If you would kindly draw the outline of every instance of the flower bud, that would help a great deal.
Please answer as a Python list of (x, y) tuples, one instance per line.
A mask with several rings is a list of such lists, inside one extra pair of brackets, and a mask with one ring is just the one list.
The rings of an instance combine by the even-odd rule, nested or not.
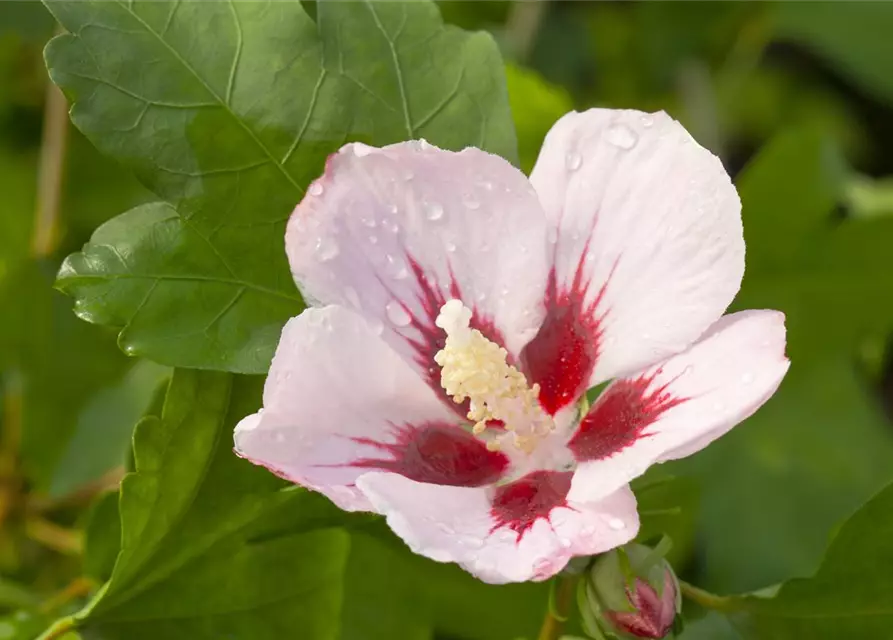
[(602, 632), (626, 640), (642, 638), (660, 639), (671, 638), (676, 615), (681, 609), (681, 600), (677, 580), (670, 566), (659, 552), (638, 544), (631, 543), (599, 557), (592, 568), (587, 586), (587, 599), (597, 624)]

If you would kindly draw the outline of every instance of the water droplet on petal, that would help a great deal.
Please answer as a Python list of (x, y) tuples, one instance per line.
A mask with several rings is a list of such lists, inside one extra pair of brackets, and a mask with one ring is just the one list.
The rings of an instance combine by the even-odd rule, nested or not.
[(318, 182), (315, 182), (310, 185), (308, 189), (308, 193), (312, 196), (318, 196), (322, 194), (324, 190), (324, 188), (322, 184)]
[(493, 191), (493, 183), (488, 181), (484, 181), (480, 184), (484, 187), (483, 188), (489, 191)]
[(648, 128), (652, 127), (654, 123), (654, 117), (650, 114), (643, 114), (640, 119), (641, 123), (644, 128)]
[(393, 300), (387, 303), (385, 310), (388, 318), (396, 327), (404, 327), (410, 324), (412, 319), (410, 315), (399, 301)]
[(638, 135), (628, 126), (624, 124), (619, 123), (609, 126), (605, 133), (605, 139), (611, 144), (619, 148), (626, 150), (632, 149), (637, 143), (638, 139)]
[(397, 205), (392, 203), (393, 204), (388, 205), (387, 209), (389, 213), (393, 214), (397, 214), (398, 209)]
[(626, 523), (622, 519), (618, 518), (611, 518), (608, 523), (608, 525), (611, 529), (619, 531), (626, 527)]
[(445, 523), (437, 523), (437, 527), (442, 533), (446, 535), (451, 536), (455, 535), (455, 532), (452, 527)]
[(581, 167), (582, 163), (582, 157), (579, 153), (571, 152), (566, 155), (565, 160), (565, 164), (566, 168), (570, 171), (576, 171)]
[(285, 438), (284, 434), (280, 431), (276, 431), (274, 434), (274, 438), (275, 442), (281, 444), (285, 442)]
[(746, 385), (752, 383), (754, 380), (754, 376), (751, 372), (747, 372), (742, 375), (741, 379), (742, 383)]
[(425, 210), (427, 219), (431, 221), (436, 221), (442, 219), (444, 216), (444, 210), (443, 206), (436, 202), (427, 202), (425, 205)]
[(370, 235), (369, 238), (369, 242), (374, 245), (375, 243), (376, 245), (378, 241), (378, 237), (374, 235)]
[(377, 227), (377, 220), (373, 217), (361, 217), (361, 221), (363, 225), (371, 229)]
[(418, 141), (418, 148), (421, 150), (426, 150), (431, 148), (433, 146), (428, 143), (426, 139), (422, 138), (421, 137)]
[(355, 157), (363, 157), (368, 155), (375, 149), (368, 145), (361, 143), (353, 143), (352, 147)]
[(376, 319), (368, 319), (367, 322), (370, 328), (374, 334), (379, 336), (383, 333), (384, 327), (382, 322)]
[(451, 253), (456, 251), (457, 248), (456, 244), (451, 241), (447, 240), (445, 243), (445, 247), (447, 251)]
[(338, 245), (333, 238), (326, 236), (320, 236), (317, 240), (315, 248), (316, 255), (319, 260), (324, 262), (333, 259), (338, 255), (339, 251)]
[(556, 244), (558, 240), (558, 228), (553, 227), (548, 230), (548, 240), (550, 244)]
[(465, 194), (462, 199), (463, 204), (470, 210), (477, 210), (480, 206), (480, 202), (471, 194)]
[(409, 181), (413, 179), (414, 175), (414, 174), (411, 170), (405, 169), (402, 175), (404, 181)]

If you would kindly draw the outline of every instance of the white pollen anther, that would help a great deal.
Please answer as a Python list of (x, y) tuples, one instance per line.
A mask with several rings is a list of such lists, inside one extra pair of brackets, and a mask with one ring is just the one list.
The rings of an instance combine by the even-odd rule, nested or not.
[(457, 404), (469, 399), (470, 405), (467, 417), (474, 422), (472, 432), (479, 436), (487, 429), (489, 421), (502, 421), (506, 433), (487, 442), (489, 449), (498, 449), (502, 439), (510, 434), (516, 447), (529, 454), (541, 439), (555, 428), (553, 420), (542, 408), (538, 400), (539, 385), (529, 386), (523, 374), (516, 368), (508, 364), (506, 350), (488, 339), (478, 330), (470, 328), (472, 312), (456, 299), (444, 303), (435, 321), (436, 326), (444, 330), (447, 336), (444, 348), (434, 356), (435, 362), (441, 366), (441, 385)]

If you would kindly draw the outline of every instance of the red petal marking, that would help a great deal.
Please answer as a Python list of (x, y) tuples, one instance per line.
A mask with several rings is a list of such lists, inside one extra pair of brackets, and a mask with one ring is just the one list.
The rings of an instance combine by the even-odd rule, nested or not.
[(532, 528), (536, 521), (540, 519), (548, 520), (553, 509), (567, 506), (566, 498), (571, 485), (572, 472), (535, 471), (512, 483), (499, 487), (494, 494), (492, 501), (491, 514), (496, 522), (490, 533), (506, 526), (516, 533), (518, 543), (525, 533)]
[(665, 384), (653, 390), (648, 389), (658, 372), (651, 376), (641, 376), (635, 379), (618, 380), (608, 387), (583, 419), (578, 430), (567, 444), (578, 461), (598, 460), (609, 457), (636, 442), (639, 438), (649, 436), (643, 431), (658, 419), (665, 411), (684, 402), (687, 398), (675, 397), (667, 389), (670, 383)]
[[(418, 338), (407, 338), (416, 351), (416, 361), (424, 370), (429, 384), (447, 404), (456, 410), (464, 419), (467, 415), (469, 401), (457, 405), (442, 387), (440, 378), (441, 369), (434, 361), (434, 355), (444, 347), (446, 339), (444, 331), (435, 325), (435, 321), (447, 300), (437, 283), (432, 283), (416, 260), (411, 257), (406, 257), (419, 286), (419, 299), (423, 312), (421, 317), (417, 317), (408, 310), (412, 318), (411, 325), (419, 334)], [(450, 299), (459, 299), (468, 307), (472, 309), (470, 327), (479, 331), (489, 340), (504, 347), (504, 340), (500, 332), (496, 329), (492, 320), (481, 315), (474, 305), (464, 301), (458, 283), (452, 278), (449, 291)]]
[(646, 582), (637, 578), (632, 592), (627, 588), (627, 596), (635, 611), (630, 612), (616, 611), (606, 611), (605, 614), (608, 619), (617, 629), (635, 637), (656, 639), (665, 638), (673, 624), (676, 613), (676, 601), (675, 582), (670, 574), (666, 571), (662, 593), (659, 597), (653, 587)]
[(382, 443), (366, 438), (351, 438), (358, 443), (373, 446), (391, 455), (392, 459), (375, 459), (369, 458), (357, 460), (348, 466), (376, 469), (394, 472), (416, 481), (440, 485), (474, 487), (493, 483), (501, 476), (510, 463), (504, 453), (488, 450), (485, 444), (466, 431), (452, 424), (431, 422), (419, 426), (407, 425), (396, 427), (396, 443)]
[(590, 283), (584, 280), (582, 257), (569, 289), (559, 288), (554, 267), (550, 273), (544, 303), (547, 314), (538, 333), (525, 348), (521, 355), (521, 363), (530, 384), (540, 384), (539, 404), (551, 415), (576, 400), (585, 390), (599, 354), (602, 331), (599, 325), (603, 315), (598, 315), (598, 307), (602, 300), (607, 286), (607, 281), (592, 302), (584, 306), (584, 300)]

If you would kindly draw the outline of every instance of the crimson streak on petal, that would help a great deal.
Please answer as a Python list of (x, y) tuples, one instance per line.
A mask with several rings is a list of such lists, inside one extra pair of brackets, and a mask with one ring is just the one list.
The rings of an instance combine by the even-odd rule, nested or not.
[(583, 419), (578, 430), (570, 440), (568, 446), (578, 461), (589, 461), (607, 458), (636, 442), (639, 438), (648, 436), (644, 431), (666, 411), (686, 401), (686, 398), (675, 397), (667, 389), (670, 383), (648, 390), (659, 371), (651, 376), (640, 376), (634, 379), (619, 380), (608, 387)]
[(577, 268), (573, 282), (569, 289), (559, 289), (554, 266), (550, 274), (544, 302), (546, 311), (545, 319), (538, 333), (525, 348), (521, 355), (521, 363), (530, 383), (540, 385), (539, 400), (544, 409), (552, 415), (578, 398), (585, 390), (599, 354), (601, 336), (599, 306), (603, 298), (607, 284), (603, 285), (598, 294), (592, 302), (585, 304), (585, 298), (589, 285), (584, 279), (582, 261)]
[(525, 533), (533, 527), (537, 520), (542, 519), (548, 520), (553, 509), (567, 506), (566, 497), (571, 485), (573, 472), (535, 471), (509, 484), (499, 487), (492, 498), (491, 514), (496, 523), (490, 533), (506, 526), (516, 533), (518, 543)]
[(349, 466), (395, 472), (415, 481), (441, 485), (473, 487), (489, 484), (498, 480), (508, 466), (509, 460), (503, 453), (488, 450), (485, 444), (461, 428), (451, 424), (432, 422), (417, 426), (407, 425), (396, 427), (396, 443), (383, 443), (367, 438), (351, 438), (357, 443), (373, 446), (391, 455), (391, 459), (380, 459), (366, 458), (355, 461)]

